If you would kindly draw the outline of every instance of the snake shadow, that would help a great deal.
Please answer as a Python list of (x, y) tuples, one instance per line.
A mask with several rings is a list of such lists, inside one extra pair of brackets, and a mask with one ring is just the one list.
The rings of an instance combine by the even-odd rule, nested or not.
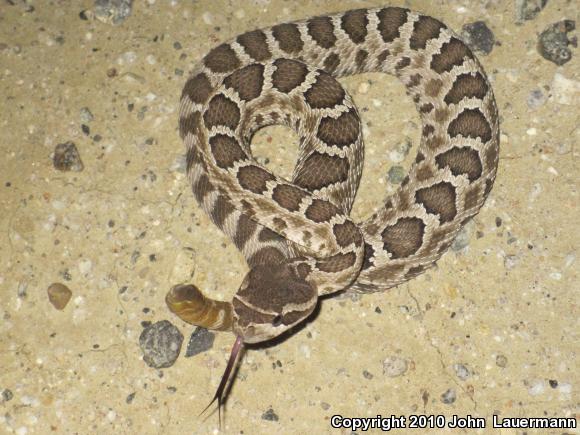
[[(311, 315), (304, 321), (282, 334), (270, 340), (260, 343), (244, 344), (244, 353), (248, 350), (262, 350), (277, 346), (302, 330), (309, 324), (315, 321), (319, 315), (321, 310), (321, 306), (324, 300), (330, 299), (346, 291), (342, 291), (331, 295), (320, 296), (317, 304)], [(231, 380), (224, 391), (222, 405), (224, 409), (230, 396), (230, 391), (236, 381), (238, 372), (240, 368), (239, 360), (231, 374)], [(214, 410), (210, 415), (216, 411)]]
[(278, 336), (270, 340), (258, 343), (249, 344), (244, 344), (244, 347), (249, 350), (257, 350), (268, 349), (286, 341), (309, 325), (317, 319), (320, 313), (322, 304), (325, 300), (334, 298), (346, 292), (346, 289), (339, 292), (327, 295), (321, 296), (319, 298), (315, 308), (309, 317), (302, 322), (296, 325), (292, 328)]

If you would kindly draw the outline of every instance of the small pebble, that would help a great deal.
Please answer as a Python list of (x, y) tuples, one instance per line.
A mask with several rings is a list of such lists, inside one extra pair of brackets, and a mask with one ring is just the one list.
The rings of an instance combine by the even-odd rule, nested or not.
[(560, 383), (558, 387), (558, 391), (562, 394), (571, 394), (572, 390), (572, 385), (569, 383)]
[(504, 259), (504, 267), (508, 270), (510, 270), (514, 268), (518, 264), (520, 259), (519, 256), (515, 255), (506, 255)]
[(393, 184), (400, 184), (404, 179), (406, 175), (406, 172), (404, 168), (400, 166), (394, 166), (389, 169), (387, 176), (388, 175), (389, 182)]
[(263, 420), (272, 421), (278, 421), (279, 419), (278, 415), (276, 414), (272, 408), (269, 408), (268, 410), (263, 413), (261, 417)]
[(390, 356), (383, 361), (383, 374), (389, 377), (397, 377), (403, 375), (407, 371), (408, 367), (408, 362), (404, 359), (397, 356)]
[(496, 365), (499, 367), (504, 368), (506, 367), (508, 362), (507, 357), (504, 357), (506, 356), (500, 354), (496, 356)]
[(213, 23), (213, 18), (212, 14), (208, 11), (207, 11), (202, 14), (202, 18), (205, 24), (210, 25)]
[(331, 408), (330, 404), (329, 404), (325, 402), (321, 402), (321, 404), (320, 404), (322, 409), (326, 411)]
[(88, 123), (94, 120), (94, 116), (93, 115), (88, 107), (84, 107), (80, 109), (80, 118), (81, 122), (86, 123)]
[(19, 282), (17, 290), (17, 296), (20, 298), (24, 298), (27, 296), (27, 292), (28, 284), (27, 282)]
[(483, 21), (475, 21), (477, 22), (465, 24), (462, 28), (461, 36), (472, 50), (487, 55), (492, 51), (495, 40), (494, 34)]
[(178, 329), (167, 320), (163, 320), (155, 323), (149, 326), (142, 331), (139, 339), (139, 343), (143, 353), (143, 359), (148, 366), (155, 368), (165, 368), (173, 365), (179, 354), (184, 337)]
[(528, 389), (528, 393), (532, 396), (537, 396), (543, 393), (545, 389), (545, 385), (543, 380), (537, 380), (533, 382), (532, 382)]
[(454, 364), (453, 367), (458, 378), (462, 380), (466, 380), (471, 374), (470, 372), (465, 365), (461, 364)]
[(92, 268), (92, 261), (89, 259), (81, 259), (79, 262), (78, 267), (80, 272), (84, 275), (85, 275), (91, 272)]
[(571, 253), (567, 254), (564, 260), (564, 267), (568, 268), (569, 267), (574, 263), (576, 259), (576, 255), (574, 253)]
[(215, 338), (215, 333), (201, 327), (197, 327), (193, 333), (192, 333), (187, 346), (185, 357), (191, 357), (203, 352), (205, 352), (213, 347), (213, 345)]
[(7, 389), (3, 389), (1, 394), (2, 398), (2, 401), (6, 402), (12, 400), (13, 396), (13, 394), (11, 390)]
[(457, 397), (456, 395), (456, 391), (453, 389), (448, 389), (448, 390), (444, 392), (441, 396), (441, 401), (445, 404), (451, 404), (455, 402)]
[(102, 22), (109, 24), (110, 23), (117, 25), (121, 24), (126, 18), (130, 16), (132, 7), (132, 0), (95, 0), (94, 13), (96, 18)]
[(180, 173), (185, 174), (186, 172), (187, 163), (186, 156), (182, 154), (175, 157), (170, 167), (171, 172), (176, 172)]
[(455, 252), (459, 252), (465, 248), (469, 245), (470, 239), (469, 233), (466, 228), (465, 226), (460, 229), (451, 245), (451, 250)]
[(562, 279), (562, 274), (559, 272), (551, 272), (549, 275), (550, 278), (554, 280), (558, 281)]
[(72, 296), (72, 291), (65, 285), (61, 283), (53, 283), (48, 287), (47, 291), (49, 300), (52, 305), (58, 310), (63, 310), (66, 306), (70, 300)]
[(542, 106), (547, 100), (547, 96), (540, 89), (536, 89), (532, 91), (531, 91), (529, 95), (528, 94), (527, 103), (528, 107), (532, 109), (536, 109)]
[(539, 35), (537, 47), (539, 53), (546, 59), (558, 65), (562, 65), (570, 61), (572, 57), (572, 53), (569, 47), (571, 45), (577, 47), (577, 38), (568, 38), (568, 33), (575, 29), (575, 21), (571, 20), (564, 20), (554, 23), (548, 27)]
[(551, 85), (552, 97), (557, 104), (570, 105), (576, 105), (580, 100), (580, 81), (570, 79), (559, 73), (555, 73)]
[(127, 404), (131, 404), (135, 398), (136, 392), (131, 392), (126, 398), (126, 402)]
[(78, 172), (82, 171), (84, 167), (77, 149), (75, 143), (69, 141), (57, 145), (54, 152), (53, 163), (55, 169), (62, 171), (73, 171)]
[(367, 370), (363, 370), (363, 375), (366, 379), (370, 380), (373, 379), (374, 375), (368, 371)]
[(401, 163), (405, 159), (409, 152), (412, 147), (412, 143), (410, 139), (408, 139), (403, 142), (399, 143), (393, 150), (389, 152), (389, 159), (395, 163)]
[(365, 94), (369, 92), (370, 86), (368, 82), (361, 82), (357, 89), (357, 92), (361, 94)]
[(516, 0), (515, 4), (516, 10), (516, 20), (521, 23), (523, 21), (530, 20), (534, 19), (547, 4), (548, 0)]

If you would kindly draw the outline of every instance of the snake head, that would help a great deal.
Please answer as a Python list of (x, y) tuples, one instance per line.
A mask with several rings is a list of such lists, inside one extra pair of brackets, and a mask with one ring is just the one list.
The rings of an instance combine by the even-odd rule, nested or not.
[(244, 343), (257, 343), (275, 338), (308, 317), (316, 307), (318, 297), (316, 289), (299, 275), (294, 263), (282, 263), (278, 264), (263, 264), (255, 266), (249, 271), (238, 291), (233, 298), (233, 330), (236, 335), (243, 338)]

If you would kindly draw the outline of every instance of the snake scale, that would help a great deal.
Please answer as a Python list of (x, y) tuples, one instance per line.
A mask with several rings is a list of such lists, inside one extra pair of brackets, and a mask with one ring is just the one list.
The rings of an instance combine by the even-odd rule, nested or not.
[[(374, 9), (361, 9), (288, 23), (245, 33), (213, 49), (204, 57), (185, 84), (181, 99), (179, 130), (187, 149), (187, 171), (196, 201), (244, 255), (250, 268), (232, 302), (221, 302), (205, 297), (194, 285), (176, 285), (165, 298), (171, 310), (187, 322), (213, 329), (232, 330), (238, 338), (214, 400), (221, 404), (228, 379), (242, 345), (273, 339), (309, 317), (321, 296), (345, 289), (365, 293), (385, 290), (413, 278), (433, 265), (450, 246), (460, 228), (479, 211), (493, 185), (499, 158), (499, 130), (498, 113), (491, 86), (478, 60), (458, 36), (436, 19), (403, 8), (387, 7)], [(356, 106), (335, 78), (366, 72), (383, 72), (397, 76), (416, 105), (422, 121), (422, 134), (416, 157), (399, 189), (389, 196), (366, 221), (357, 224), (348, 216), (361, 178), (363, 159), (362, 129)], [(250, 140), (257, 129), (276, 123), (296, 130), (301, 147), (291, 181), (278, 177), (251, 157)]]

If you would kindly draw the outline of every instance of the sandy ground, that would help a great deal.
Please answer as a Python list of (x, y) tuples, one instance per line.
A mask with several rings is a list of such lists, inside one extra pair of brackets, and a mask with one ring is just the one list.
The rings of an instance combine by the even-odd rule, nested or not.
[[(168, 312), (163, 296), (174, 283), (193, 282), (216, 298), (229, 299), (247, 270), (242, 257), (196, 205), (183, 172), (183, 147), (176, 130), (179, 95), (189, 70), (212, 46), (244, 31), (317, 14), (383, 4), (378, 1), (137, 1), (130, 16), (118, 26), (101, 22), (91, 15), (92, 1), (1, 1), (0, 7), (0, 433), (100, 433), (153, 434), (216, 433), (217, 413), (205, 420), (197, 416), (213, 396), (234, 338), (230, 333), (217, 333), (212, 349), (188, 359), (182, 353), (172, 368), (152, 369), (143, 361), (138, 339), (146, 323), (168, 319), (185, 335), (184, 348), (193, 329)], [(574, 48), (572, 60), (560, 67), (538, 55), (537, 35), (554, 22), (578, 18), (579, 7), (576, 1), (551, 0), (535, 19), (517, 23), (513, 1), (408, 1), (403, 5), (437, 17), (459, 32), (464, 24), (482, 20), (494, 32), (496, 43), (489, 55), (479, 56), (492, 81), (502, 120), (501, 160), (496, 184), (483, 210), (463, 232), (461, 241), (429, 272), (386, 293), (325, 300), (316, 319), (278, 345), (250, 350), (245, 354), (227, 405), (222, 429), (227, 433), (351, 433), (351, 429), (331, 429), (331, 417), (405, 416), (408, 427), (414, 414), (486, 418), (486, 428), (453, 432), (494, 433), (491, 417), (578, 417), (580, 401), (578, 275), (578, 165), (580, 53)], [(342, 80), (363, 113), (368, 157), (354, 215), (361, 220), (396, 186), (389, 181), (388, 169), (413, 160), (415, 147), (401, 164), (391, 150), (420, 136), (419, 118), (401, 85), (389, 76), (367, 75)], [(258, 153), (273, 170), (289, 173), (297, 146), (283, 127), (262, 130), (254, 142)], [(53, 167), (52, 156), (57, 143), (75, 142), (85, 167), (81, 172), (60, 172)], [(57, 281), (72, 289), (72, 299), (63, 311), (56, 310), (48, 301), (47, 287)], [(522, 434), (527, 429), (502, 429), (502, 434)], [(542, 433), (579, 433), (577, 429), (559, 429)]]

